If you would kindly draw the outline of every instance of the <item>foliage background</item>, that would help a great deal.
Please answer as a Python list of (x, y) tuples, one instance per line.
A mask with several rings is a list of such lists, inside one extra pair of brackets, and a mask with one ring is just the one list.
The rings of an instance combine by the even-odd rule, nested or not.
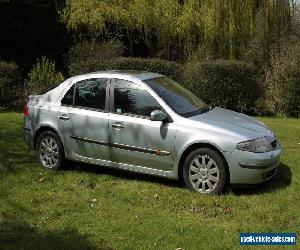
[[(300, 116), (299, 97), (299, 60), (299, 38), (300, 34), (299, 7), (297, 1), (291, 0), (120, 0), (24, 0), (0, 0), (0, 59), (4, 63), (16, 63), (20, 78), (7, 80), (5, 86), (13, 84), (14, 94), (10, 103), (24, 102), (28, 93), (34, 92), (36, 84), (42, 87), (60, 80), (63, 73), (65, 78), (77, 74), (96, 70), (115, 69), (135, 69), (153, 71), (168, 75), (191, 89), (207, 102), (235, 110), (258, 115)], [(37, 61), (44, 57), (55, 66), (49, 70), (46, 63), (39, 67)], [(0, 101), (2, 109), (14, 108), (4, 97)], [(34, 74), (37, 82), (32, 84)], [(48, 81), (38, 79), (47, 77)], [(8, 70), (4, 75), (10, 75)]]

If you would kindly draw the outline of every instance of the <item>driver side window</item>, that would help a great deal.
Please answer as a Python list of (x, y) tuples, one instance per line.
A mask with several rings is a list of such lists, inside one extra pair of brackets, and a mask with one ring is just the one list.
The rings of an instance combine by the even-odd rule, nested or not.
[(150, 117), (151, 112), (155, 110), (161, 110), (160, 104), (143, 88), (137, 84), (125, 80), (119, 79), (114, 79), (114, 112), (122, 114), (130, 114), (139, 116)]

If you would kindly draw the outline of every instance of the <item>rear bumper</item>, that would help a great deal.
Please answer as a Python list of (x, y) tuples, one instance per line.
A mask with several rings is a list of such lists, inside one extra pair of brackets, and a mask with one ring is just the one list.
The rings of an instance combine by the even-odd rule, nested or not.
[(226, 159), (229, 167), (230, 177), (230, 184), (258, 184), (269, 180), (275, 176), (277, 172), (278, 166), (280, 162), (281, 149), (279, 145), (276, 149), (270, 152), (262, 153), (255, 153), (244, 151), (236, 150), (232, 152), (228, 152), (224, 153)]
[(34, 132), (30, 129), (25, 127), (23, 127), (23, 130), (25, 141), (29, 148), (33, 150), (34, 148), (34, 137), (32, 133)]

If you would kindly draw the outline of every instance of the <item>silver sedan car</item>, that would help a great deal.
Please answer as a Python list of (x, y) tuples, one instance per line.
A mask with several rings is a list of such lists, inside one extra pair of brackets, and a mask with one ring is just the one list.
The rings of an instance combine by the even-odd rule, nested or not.
[(221, 193), (228, 184), (257, 184), (271, 179), (276, 173), (280, 159), (281, 147), (272, 131), (265, 125), (257, 120), (246, 115), (221, 108), (211, 108), (195, 95), (177, 83), (160, 74), (146, 72), (126, 71), (105, 71), (76, 76), (68, 79), (59, 85), (38, 95), (31, 95), (28, 102), (24, 108), (24, 123), (23, 127), (26, 141), (31, 148), (37, 151), (38, 159), (44, 169), (57, 169), (63, 164), (64, 160), (72, 160), (160, 176), (168, 178), (182, 180), (189, 189), (203, 193), (214, 194)]

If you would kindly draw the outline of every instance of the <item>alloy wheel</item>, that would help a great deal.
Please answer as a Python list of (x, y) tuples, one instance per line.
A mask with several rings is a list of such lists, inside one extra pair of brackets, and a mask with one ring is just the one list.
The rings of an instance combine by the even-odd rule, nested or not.
[(41, 162), (44, 166), (46, 168), (50, 168), (48, 169), (54, 168), (56, 167), (58, 162), (59, 152), (58, 146), (56, 142), (52, 137), (48, 136), (44, 138), (43, 139), (40, 144), (39, 151), (39, 155)]
[(214, 191), (214, 190), (217, 186), (219, 182), (219, 169), (216, 162), (209, 156), (207, 155), (197, 155), (191, 162), (189, 168), (189, 180), (195, 190), (201, 193), (210, 193)]

